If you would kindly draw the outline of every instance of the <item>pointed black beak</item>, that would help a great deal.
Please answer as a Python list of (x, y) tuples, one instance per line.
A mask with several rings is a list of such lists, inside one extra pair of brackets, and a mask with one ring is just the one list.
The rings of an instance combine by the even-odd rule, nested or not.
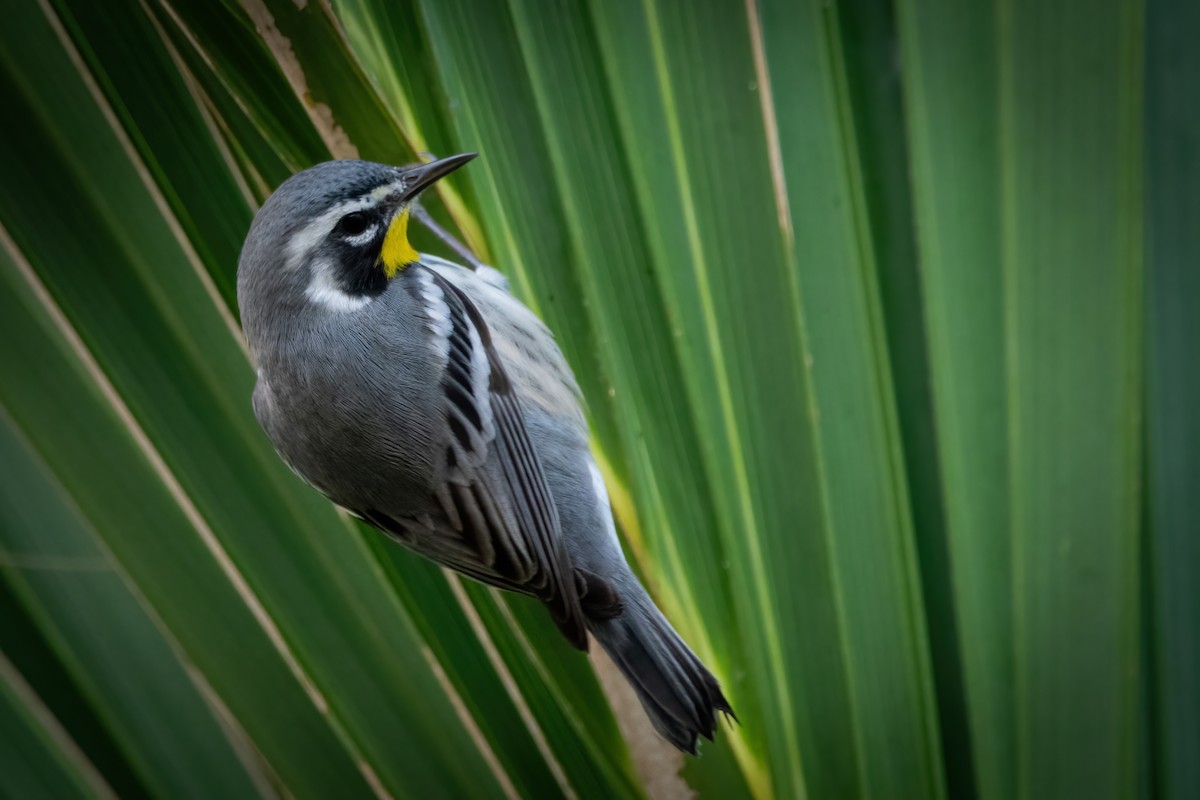
[(401, 202), (411, 200), (422, 191), (440, 179), (477, 157), (478, 153), (465, 153), (444, 158), (409, 169), (405, 174), (406, 185), (401, 196)]

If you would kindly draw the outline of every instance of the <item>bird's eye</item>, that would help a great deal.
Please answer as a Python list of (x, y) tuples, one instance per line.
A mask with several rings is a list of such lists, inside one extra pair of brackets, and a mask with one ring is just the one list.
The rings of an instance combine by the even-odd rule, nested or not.
[(365, 232), (369, 225), (369, 221), (367, 216), (360, 212), (356, 212), (345, 215), (341, 218), (337, 224), (337, 228), (340, 233), (350, 236), (356, 236)]

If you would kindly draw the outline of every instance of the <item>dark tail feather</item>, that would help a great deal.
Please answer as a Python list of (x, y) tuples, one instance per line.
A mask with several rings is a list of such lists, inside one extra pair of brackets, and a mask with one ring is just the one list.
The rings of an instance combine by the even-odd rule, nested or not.
[(621, 615), (608, 619), (589, 619), (589, 629), (631, 684), (656, 730), (677, 748), (694, 756), (698, 734), (711, 741), (715, 732), (718, 711), (736, 718), (717, 681), (681, 639), (661, 613), (648, 598), (631, 598), (626, 594)]

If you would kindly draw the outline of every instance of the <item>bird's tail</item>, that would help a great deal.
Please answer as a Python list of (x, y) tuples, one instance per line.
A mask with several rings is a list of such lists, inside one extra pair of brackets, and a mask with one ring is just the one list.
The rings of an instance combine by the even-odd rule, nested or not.
[(718, 711), (736, 719), (715, 678), (682, 640), (643, 590), (633, 596), (623, 592), (621, 614), (607, 619), (589, 618), (589, 629), (632, 686), (655, 728), (661, 735), (682, 751), (695, 754), (697, 736), (701, 735), (711, 741), (715, 731)]

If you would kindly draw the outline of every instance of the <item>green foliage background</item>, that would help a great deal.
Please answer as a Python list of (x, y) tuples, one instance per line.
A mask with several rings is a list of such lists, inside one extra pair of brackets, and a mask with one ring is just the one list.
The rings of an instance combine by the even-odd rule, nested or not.
[(683, 771), (701, 797), (1200, 797), (1200, 421), (1200, 115), (1199, 6), (1177, 0), (786, 2), (779, 0), (308, 0), (12, 0), (0, 26), (0, 617), (0, 793), (6, 796), (629, 797), (646, 791), (587, 658), (566, 648), (535, 604), (457, 580), (352, 524), (294, 478), (273, 454), (249, 411), (253, 374), (236, 321), (236, 256), (255, 207), (289, 173), (334, 156), (398, 163), (472, 149), (483, 157), (439, 187), (429, 209), (501, 270), (555, 332), (578, 375), (629, 554), (670, 617), (722, 680), (741, 719)]

